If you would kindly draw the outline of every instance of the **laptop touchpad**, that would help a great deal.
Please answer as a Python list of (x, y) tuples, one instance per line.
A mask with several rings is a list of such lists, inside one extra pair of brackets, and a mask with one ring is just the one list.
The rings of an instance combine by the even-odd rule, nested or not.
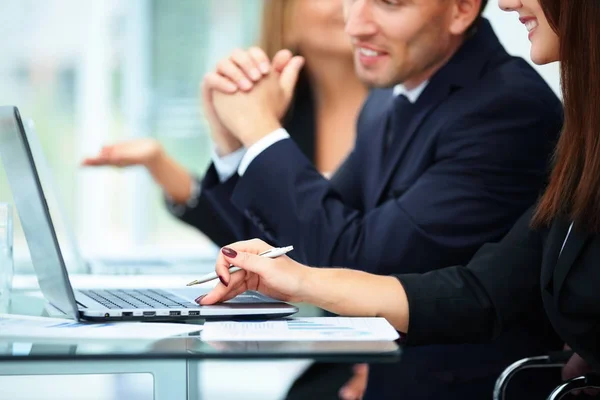
[[(245, 292), (228, 301), (227, 303), (278, 303), (278, 301), (272, 299), (253, 291), (248, 291), (250, 292)], [(174, 289), (167, 291), (185, 299), (192, 302), (198, 297), (205, 294), (209, 293), (211, 289), (209, 288), (205, 289), (201, 288), (182, 288), (180, 289)]]
[(185, 288), (166, 290), (168, 292), (177, 296), (185, 299), (193, 303), (195, 299), (200, 296), (209, 293), (211, 289), (209, 288), (195, 288), (191, 287), (189, 288)]

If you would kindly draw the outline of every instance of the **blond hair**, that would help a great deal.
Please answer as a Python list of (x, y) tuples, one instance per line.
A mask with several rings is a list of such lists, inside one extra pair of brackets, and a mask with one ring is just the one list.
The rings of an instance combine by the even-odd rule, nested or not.
[(296, 53), (295, 45), (293, 42), (293, 10), (297, 0), (264, 0), (262, 19), (262, 24), (259, 45), (266, 53), (270, 59), (280, 50), (286, 48)]

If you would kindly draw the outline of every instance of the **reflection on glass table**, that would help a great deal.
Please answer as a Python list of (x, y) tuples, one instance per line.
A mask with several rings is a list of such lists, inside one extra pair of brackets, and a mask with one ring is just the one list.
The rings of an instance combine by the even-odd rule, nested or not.
[[(360, 362), (379, 363), (397, 362), (400, 358), (400, 348), (394, 341), (374, 342), (356, 342), (352, 341), (338, 342), (320, 341), (316, 342), (288, 341), (203, 341), (198, 331), (187, 336), (148, 340), (90, 340), (64, 339), (60, 340), (12, 338), (0, 339), (0, 376), (47, 375), (133, 374), (152, 374), (154, 399), (200, 399), (200, 362), (207, 360), (257, 361), (262, 360), (309, 360), (329, 362), (356, 363)], [(22, 294), (13, 294), (12, 310), (34, 315), (56, 316), (43, 298), (36, 293)], [(202, 325), (202, 319), (188, 323)], [(153, 324), (140, 322), (147, 325), (150, 330)]]
[[(44, 361), (113, 360), (213, 360), (234, 359), (239, 360), (308, 359), (331, 362), (393, 362), (399, 359), (400, 350), (396, 342), (355, 342), (317, 341), (313, 342), (291, 341), (238, 341), (214, 341), (208, 342), (202, 341), (200, 332), (184, 337), (174, 337), (157, 340), (68, 340), (37, 339), (33, 340), (7, 339), (0, 338), (0, 361)], [(152, 323), (147, 323), (150, 330)]]

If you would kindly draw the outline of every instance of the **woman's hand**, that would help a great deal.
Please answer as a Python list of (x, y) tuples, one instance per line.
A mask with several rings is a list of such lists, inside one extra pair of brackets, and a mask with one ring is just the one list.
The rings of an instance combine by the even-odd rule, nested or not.
[(136, 139), (102, 147), (98, 155), (84, 159), (81, 165), (90, 166), (108, 166), (123, 167), (137, 165), (141, 165), (149, 168), (157, 162), (163, 153), (162, 147), (156, 140), (148, 138)]
[(142, 138), (123, 142), (103, 147), (97, 156), (84, 159), (81, 165), (88, 166), (108, 166), (123, 167), (139, 165), (146, 167), (149, 172), (155, 181), (169, 197), (174, 202), (178, 204), (187, 202), (191, 194), (191, 189), (192, 177), (182, 165), (178, 164), (175, 160), (168, 156), (158, 141), (148, 138)]
[[(303, 300), (303, 284), (314, 269), (298, 263), (286, 256), (281, 256), (273, 259), (256, 255), (271, 248), (267, 243), (257, 239), (234, 243), (222, 249), (217, 260), (216, 271), (221, 282), (211, 292), (196, 301), (202, 305), (208, 305), (229, 300), (247, 290), (255, 290), (275, 299), (291, 302), (299, 302)], [(243, 269), (230, 275), (229, 268), (231, 264)]]
[[(197, 304), (209, 305), (228, 300), (247, 290), (256, 290), (270, 297), (283, 301), (308, 303), (340, 315), (385, 318), (399, 331), (404, 332), (408, 331), (409, 312), (407, 296), (400, 281), (394, 277), (376, 275), (350, 269), (330, 268), (314, 268), (303, 265), (285, 256), (272, 259), (257, 255), (271, 248), (269, 244), (257, 239), (248, 241), (235, 243), (222, 249), (217, 259), (216, 272), (221, 282), (209, 293), (196, 299)], [(230, 274), (229, 265), (240, 267), (240, 271)], [(356, 293), (369, 293), (378, 295), (357, 296)]]
[[(567, 380), (589, 373), (593, 371), (590, 365), (582, 358), (576, 353), (574, 353), (565, 365), (562, 370), (562, 379), (566, 381)], [(586, 395), (591, 396), (597, 396), (600, 392), (598, 389), (584, 389), (583, 391)], [(577, 395), (581, 394), (581, 390), (571, 391), (571, 395)], [(563, 350), (570, 350), (570, 346), (565, 345)]]
[(353, 368), (353, 375), (351, 379), (340, 389), (339, 394), (339, 398), (342, 400), (361, 400), (363, 397), (366, 390), (368, 379), (369, 368), (368, 364), (355, 364)]

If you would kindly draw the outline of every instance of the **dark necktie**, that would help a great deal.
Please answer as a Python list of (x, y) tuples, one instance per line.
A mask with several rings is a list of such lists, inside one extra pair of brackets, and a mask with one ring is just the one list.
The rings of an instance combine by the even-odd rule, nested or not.
[(405, 95), (401, 94), (394, 97), (392, 106), (389, 111), (388, 118), (388, 123), (384, 143), (384, 156), (388, 153), (393, 143), (404, 135), (409, 126), (415, 111), (415, 107)]

